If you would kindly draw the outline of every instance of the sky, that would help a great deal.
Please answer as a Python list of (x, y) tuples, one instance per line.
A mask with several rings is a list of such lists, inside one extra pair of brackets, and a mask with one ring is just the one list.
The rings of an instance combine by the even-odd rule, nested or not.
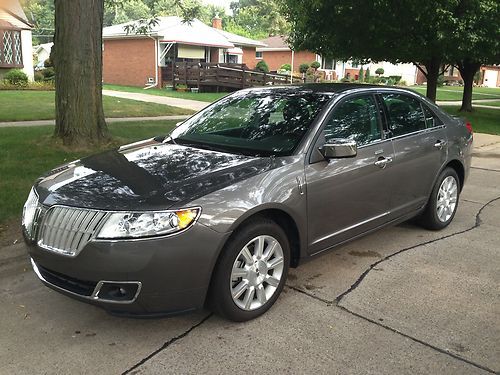
[(201, 1), (205, 4), (210, 4), (224, 7), (227, 10), (225, 11), (229, 11), (229, 6), (231, 2), (236, 0), (203, 0)]

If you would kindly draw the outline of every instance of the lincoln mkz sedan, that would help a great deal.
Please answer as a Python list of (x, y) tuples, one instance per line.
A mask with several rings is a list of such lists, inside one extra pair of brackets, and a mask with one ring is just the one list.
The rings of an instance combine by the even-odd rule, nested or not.
[(114, 314), (156, 316), (192, 311), (206, 306), (227, 319), (245, 321), (261, 315), (271, 307), (282, 291), (290, 267), (296, 267), (303, 261), (385, 226), (399, 223), (415, 217), (426, 228), (436, 230), (446, 227), (454, 218), (460, 193), (469, 172), (473, 136), (471, 124), (448, 115), (427, 99), (409, 90), (369, 85), (320, 84), (243, 90), (226, 96), (178, 125), (170, 134), (128, 145), (58, 167), (36, 181), (24, 207), (22, 224), (34, 271), (44, 284), (68, 296), (100, 306)]

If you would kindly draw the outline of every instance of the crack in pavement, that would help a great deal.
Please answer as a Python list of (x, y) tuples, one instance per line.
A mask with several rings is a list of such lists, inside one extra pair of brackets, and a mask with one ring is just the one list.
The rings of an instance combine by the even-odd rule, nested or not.
[(478, 167), (472, 167), (472, 166), (469, 168), (474, 169), (486, 171), (493, 172), (498, 172), (496, 173), (500, 172), (499, 170), (490, 169), (486, 168)]
[(164, 343), (161, 347), (157, 349), (128, 369), (123, 372), (122, 375), (130, 374), (134, 370), (141, 366), (174, 343), (190, 334), (192, 331), (204, 324), (207, 320), (214, 315), (211, 313), (204, 317), (201, 321), (194, 325), (184, 332), (172, 338), (168, 341)]
[(482, 212), (487, 206), (496, 201), (500, 200), (499, 196), (482, 205), (476, 215), (476, 219), (475, 223), (472, 227), (444, 236), (402, 249), (379, 260), (370, 265), (358, 278), (349, 289), (339, 295), (332, 301), (319, 297), (297, 287), (286, 285), (288, 288), (298, 292), (316, 300), (323, 302), (328, 306), (335, 306), (352, 315), (381, 327), (406, 338), (430, 348), (441, 353), (449, 356), (485, 371), (496, 374), (497, 372), (487, 367), (469, 360), (446, 350), (438, 347), (412, 336), (406, 334), (398, 330), (388, 326), (370, 318), (350, 310), (340, 304), (343, 298), (355, 290), (365, 278), (369, 272), (381, 263), (395, 256), (407, 251), (459, 235), (463, 234), (478, 228), (483, 223), (480, 217)]

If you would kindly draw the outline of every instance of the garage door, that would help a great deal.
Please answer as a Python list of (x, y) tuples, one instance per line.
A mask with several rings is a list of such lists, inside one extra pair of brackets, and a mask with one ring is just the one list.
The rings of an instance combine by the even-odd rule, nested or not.
[(485, 70), (483, 85), (489, 87), (496, 87), (498, 75), (498, 71), (492, 70)]

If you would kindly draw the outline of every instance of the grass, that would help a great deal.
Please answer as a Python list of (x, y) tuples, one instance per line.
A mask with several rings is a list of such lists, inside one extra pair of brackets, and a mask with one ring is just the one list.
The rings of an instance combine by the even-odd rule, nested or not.
[(483, 133), (496, 135), (500, 135), (500, 109), (477, 108), (472, 112), (459, 112), (459, 106), (442, 106), (441, 108), (450, 114), (455, 116), (464, 117), (471, 123), (473, 128), (474, 132), (479, 133)]
[[(7, 121), (51, 120), (55, 118), (55, 95), (54, 91), (30, 91), (24, 90), (14, 91), (6, 90), (0, 92), (0, 122)], [(151, 117), (173, 115), (190, 114), (194, 112), (185, 109), (153, 103), (149, 103), (132, 100), (104, 96), (103, 101), (105, 117)]]
[[(40, 127), (14, 127), (0, 128), (0, 223), (20, 216), (24, 202), (35, 179), (45, 172), (59, 165), (108, 148), (112, 148), (113, 144), (99, 149), (91, 149), (80, 151), (72, 151), (56, 143), (51, 137), (53, 130), (53, 126), (42, 126)], [(175, 126), (176, 121), (154, 121), (150, 122), (137, 122), (110, 124), (109, 128), (117, 144), (124, 144), (167, 133)]]
[(500, 107), (500, 101), (494, 101), (490, 102), (482, 102), (479, 104), (483, 105), (486, 105), (491, 106)]
[(183, 92), (175, 91), (170, 88), (160, 89), (151, 89), (145, 90), (142, 88), (138, 87), (115, 85), (106, 84), (102, 89), (137, 93), (164, 96), (183, 99), (196, 100), (206, 102), (213, 102), (228, 94), (229, 93), (203, 93)]
[[(463, 93), (463, 87), (457, 86), (445, 86), (437, 89), (437, 101), (461, 101)], [(475, 87), (473, 90), (473, 100), (483, 99), (500, 99), (500, 88)], [(421, 94), (425, 95), (426, 91), (426, 86), (411, 86), (409, 88)]]

